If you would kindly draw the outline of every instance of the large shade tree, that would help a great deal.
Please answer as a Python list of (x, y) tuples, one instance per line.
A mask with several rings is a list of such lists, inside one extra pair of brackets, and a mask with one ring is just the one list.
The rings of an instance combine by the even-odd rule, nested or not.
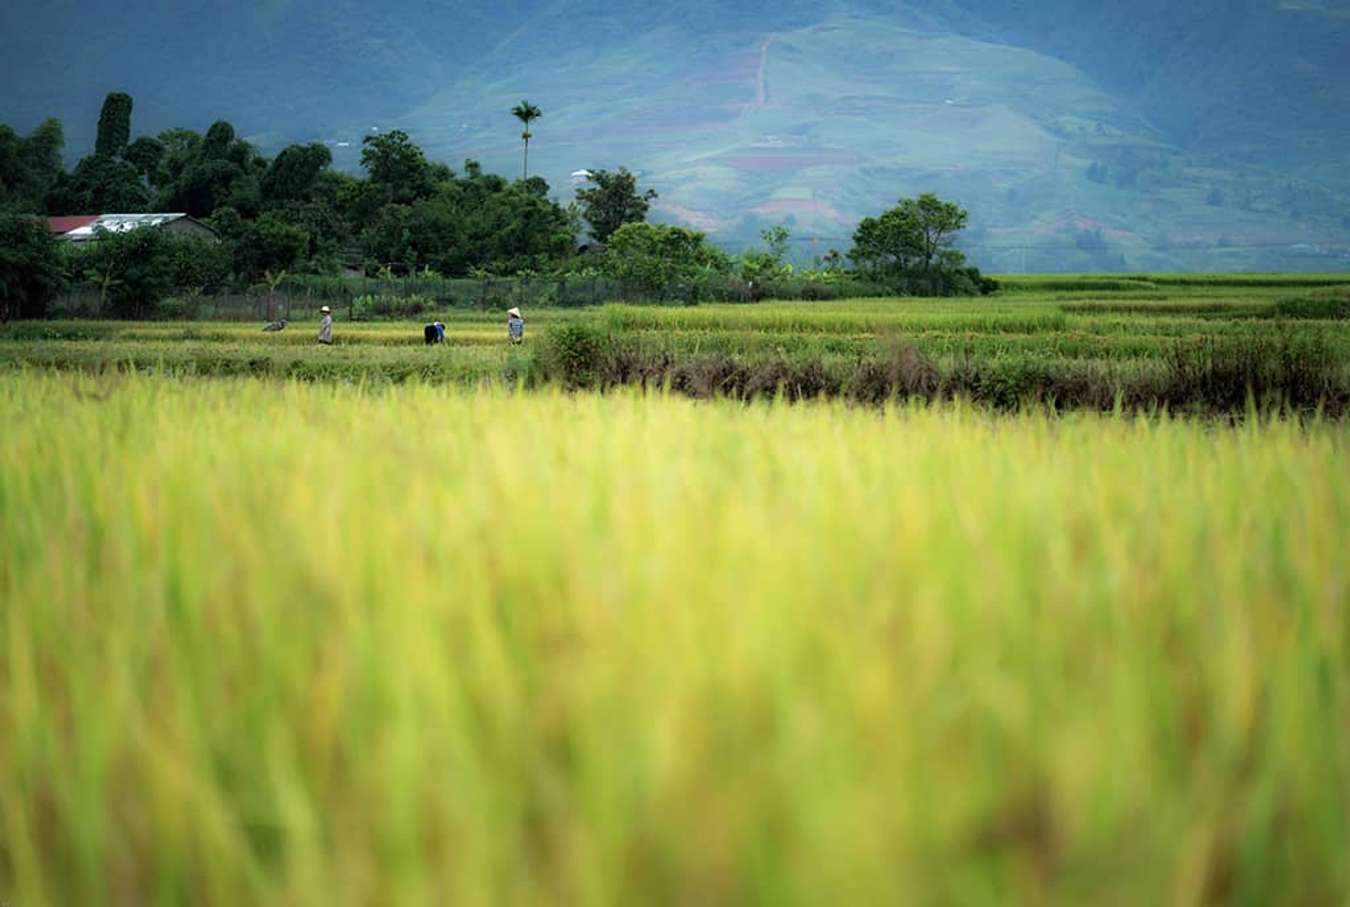
[(54, 119), (47, 119), (24, 138), (7, 125), (0, 124), (0, 210), (9, 209), (33, 213), (43, 211), (47, 193), (64, 172), (61, 154), (64, 144), (64, 133), (61, 123)]
[(64, 286), (65, 278), (56, 242), (41, 219), (27, 215), (0, 213), (0, 323), (13, 318), (40, 318), (45, 316), (48, 302)]
[(612, 233), (603, 261), (603, 268), (608, 275), (634, 289), (659, 297), (677, 291), (704, 276), (726, 274), (730, 268), (730, 263), (725, 253), (710, 244), (703, 232), (683, 227), (643, 223), (628, 223)]
[(98, 122), (95, 154), (108, 157), (120, 157), (126, 148), (130, 139), (131, 119), (134, 104), (130, 95), (122, 92), (114, 92), (107, 95), (103, 104)]
[(658, 197), (654, 190), (638, 191), (635, 175), (622, 165), (616, 172), (599, 169), (587, 171), (587, 185), (577, 191), (576, 195), (581, 207), (582, 215), (589, 225), (592, 236), (601, 243), (607, 243), (615, 231), (625, 224), (643, 222), (650, 207), (650, 202)]
[(863, 269), (881, 272), (931, 271), (935, 268), (960, 267), (965, 258), (951, 246), (955, 236), (965, 227), (968, 219), (968, 213), (957, 204), (945, 201), (930, 192), (914, 198), (901, 199), (897, 205), (877, 217), (866, 218), (861, 221), (853, 237), (854, 244), (849, 256)]
[(382, 203), (408, 204), (429, 197), (435, 189), (429, 164), (421, 148), (413, 142), (407, 133), (400, 130), (393, 130), (386, 133), (368, 136), (363, 141), (361, 163), (368, 173), (371, 185), (380, 191)]

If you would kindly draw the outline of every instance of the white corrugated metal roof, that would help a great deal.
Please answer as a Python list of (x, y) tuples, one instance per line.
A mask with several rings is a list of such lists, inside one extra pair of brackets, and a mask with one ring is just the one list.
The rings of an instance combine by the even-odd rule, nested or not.
[(107, 214), (99, 216), (94, 222), (64, 234), (64, 238), (75, 242), (92, 240), (99, 231), (115, 233), (123, 233), (147, 226), (159, 227), (188, 216), (184, 213), (145, 213), (143, 214)]

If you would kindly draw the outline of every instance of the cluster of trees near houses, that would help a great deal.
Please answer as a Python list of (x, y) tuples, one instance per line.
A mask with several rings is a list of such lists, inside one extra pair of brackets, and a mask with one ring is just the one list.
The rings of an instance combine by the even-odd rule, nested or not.
[[(132, 293), (134, 272), (155, 273), (161, 283), (200, 288), (253, 284), (296, 273), (334, 274), (349, 270), (433, 273), (446, 277), (594, 272), (640, 286), (658, 287), (711, 275), (765, 282), (788, 274), (786, 227), (765, 230), (763, 247), (732, 257), (695, 230), (645, 222), (654, 191), (640, 189), (632, 172), (595, 170), (569, 205), (550, 198), (550, 185), (538, 176), (509, 180), (468, 160), (459, 171), (432, 160), (402, 130), (370, 135), (362, 143), (362, 176), (335, 171), (328, 147), (317, 143), (291, 145), (269, 159), (222, 120), (202, 134), (183, 128), (132, 138), (132, 98), (113, 92), (102, 107), (94, 150), (69, 171), (65, 167), (63, 126), (51, 118), (25, 136), (0, 123), (0, 247), (0, 292), (16, 307), (32, 312), (44, 286), (93, 281)], [(879, 217), (863, 220), (847, 258), (834, 251), (812, 272), (821, 279), (847, 280), (858, 276), (899, 286), (918, 273), (935, 292), (968, 292), (988, 286), (950, 244), (967, 219), (960, 207), (929, 195), (907, 200)], [(35, 216), (146, 212), (183, 212), (214, 228), (219, 244), (143, 231), (99, 240), (82, 253), (61, 252)], [(540, 109), (524, 102), (511, 113), (541, 117)]]

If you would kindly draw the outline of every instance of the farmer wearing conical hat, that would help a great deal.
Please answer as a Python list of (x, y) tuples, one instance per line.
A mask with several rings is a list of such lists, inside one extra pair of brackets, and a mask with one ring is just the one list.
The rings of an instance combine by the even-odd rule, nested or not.
[(509, 342), (517, 344), (523, 342), (524, 322), (523, 317), (518, 307), (514, 307), (508, 310), (508, 336)]
[(317, 340), (321, 344), (329, 345), (333, 344), (332, 329), (333, 320), (332, 322), (331, 310), (329, 306), (323, 305), (320, 310), (322, 318)]

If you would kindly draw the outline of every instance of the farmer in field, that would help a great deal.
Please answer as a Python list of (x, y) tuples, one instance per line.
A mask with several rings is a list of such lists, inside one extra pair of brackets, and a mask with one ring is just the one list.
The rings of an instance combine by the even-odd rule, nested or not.
[(426, 345), (440, 344), (444, 341), (445, 333), (445, 328), (443, 323), (435, 322), (424, 326), (424, 341)]
[(318, 337), (319, 344), (331, 345), (333, 341), (332, 334), (332, 324), (333, 324), (330, 307), (326, 305), (321, 307), (320, 312), (322, 317)]
[(514, 307), (508, 310), (508, 338), (510, 343), (517, 344), (523, 342), (524, 324), (524, 319), (518, 307)]

